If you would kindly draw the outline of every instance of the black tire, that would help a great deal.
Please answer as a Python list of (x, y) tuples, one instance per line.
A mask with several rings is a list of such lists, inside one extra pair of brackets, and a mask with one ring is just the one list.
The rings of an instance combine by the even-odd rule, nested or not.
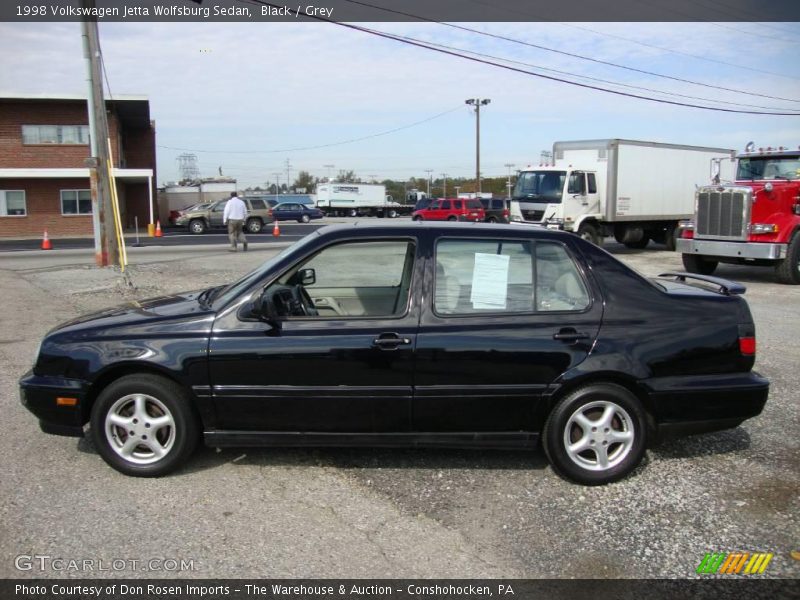
[(452, 215), (447, 218), (447, 221), (457, 221), (457, 217), (453, 215)]
[(258, 218), (250, 218), (246, 223), (246, 228), (249, 233), (256, 234), (261, 232), (263, 228), (263, 222)]
[(388, 218), (393, 219), (398, 217), (398, 213), (396, 210), (392, 209), (391, 208), (388, 212)]
[(697, 274), (710, 275), (715, 271), (718, 265), (718, 261), (707, 259), (702, 256), (684, 253), (682, 256), (682, 260), (684, 267), (688, 272)]
[[(148, 374), (122, 376), (102, 390), (92, 407), (91, 416), (91, 434), (95, 447), (105, 462), (123, 474), (141, 477), (157, 477), (167, 474), (185, 463), (196, 447), (199, 437), (198, 420), (192, 408), (189, 394), (181, 386), (166, 378)], [(140, 444), (134, 446), (128, 442), (140, 438)], [(111, 414), (115, 415), (119, 422), (111, 423)], [(138, 398), (144, 399), (144, 403), (138, 409)], [(163, 456), (159, 457), (156, 448), (163, 452)], [(160, 427), (155, 426), (158, 421), (165, 423)]]
[(675, 251), (677, 247), (677, 241), (680, 231), (679, 227), (672, 225), (666, 228), (666, 238), (664, 242), (667, 250), (670, 251)]
[(778, 282), (785, 284), (796, 285), (800, 285), (800, 230), (794, 234), (787, 250), (787, 256), (776, 265), (775, 269)]
[(496, 217), (493, 216), (486, 219), (486, 222), (491, 223), (496, 223), (498, 222)]
[(628, 242), (623, 244), (628, 248), (633, 249), (644, 249), (648, 244), (650, 240), (649, 235), (644, 234), (642, 238), (635, 242)]
[(311, 220), (309, 215), (308, 214), (304, 214), (301, 216), (299, 221), (302, 223), (307, 223)]
[(202, 219), (195, 219), (189, 222), (188, 228), (189, 232), (193, 234), (204, 234), (207, 230), (206, 222)]
[(357, 210), (355, 209), (350, 209), (348, 212), (348, 216), (351, 217), (357, 217), (358, 215)]
[(412, 220), (415, 221), (423, 221), (423, 217), (418, 215), (416, 216), (414, 216)]
[(597, 227), (591, 223), (583, 223), (579, 228), (578, 233), (579, 237), (597, 246), (602, 246), (602, 239), (599, 234)]
[[(558, 402), (549, 415), (542, 434), (542, 440), (546, 455), (555, 471), (565, 478), (586, 485), (602, 485), (622, 479), (638, 466), (645, 453), (647, 431), (645, 413), (638, 399), (629, 391), (620, 385), (608, 383), (599, 383), (585, 386), (574, 391)], [(587, 425), (586, 430), (575, 418), (580, 414)], [(585, 441), (585, 448), (574, 448), (579, 441)], [(591, 431), (587, 426), (593, 422), (597, 424)], [(608, 413), (608, 419), (602, 419)]]

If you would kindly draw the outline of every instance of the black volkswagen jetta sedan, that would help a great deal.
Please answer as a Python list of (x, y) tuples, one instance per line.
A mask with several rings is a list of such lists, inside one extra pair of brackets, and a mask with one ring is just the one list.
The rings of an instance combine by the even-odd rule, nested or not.
[(67, 322), (44, 337), (34, 368), (20, 380), (22, 401), (48, 433), (81, 436), (87, 423), (99, 454), (115, 469), (133, 476), (159, 476), (185, 463), (201, 438), (209, 446), (408, 446), (514, 448), (542, 446), (556, 472), (583, 484), (603, 484), (623, 478), (639, 464), (648, 445), (667, 436), (731, 428), (760, 413), (768, 396), (769, 382), (754, 372), (755, 328), (741, 285), (712, 277), (668, 274), (650, 281), (604, 251), (570, 234), (523, 226), (407, 222), (403, 224), (330, 226), (317, 230), (231, 285), (129, 304)]

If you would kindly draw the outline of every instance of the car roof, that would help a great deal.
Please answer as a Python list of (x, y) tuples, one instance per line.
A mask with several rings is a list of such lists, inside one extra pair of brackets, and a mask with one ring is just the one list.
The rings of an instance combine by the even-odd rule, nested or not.
[(323, 235), (339, 233), (345, 235), (349, 232), (356, 233), (360, 235), (407, 234), (419, 231), (440, 231), (449, 235), (462, 233), (467, 237), (471, 235), (483, 237), (488, 234), (501, 235), (505, 237), (550, 237), (556, 239), (581, 239), (573, 234), (567, 232), (552, 230), (539, 226), (525, 224), (521, 225), (475, 222), (437, 221), (421, 221), (404, 220), (380, 223), (361, 221), (327, 225), (316, 230), (316, 234)]

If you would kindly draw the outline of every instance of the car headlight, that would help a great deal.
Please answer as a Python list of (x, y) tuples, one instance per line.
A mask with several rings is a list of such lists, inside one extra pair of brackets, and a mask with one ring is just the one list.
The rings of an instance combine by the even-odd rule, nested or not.
[(778, 233), (779, 229), (776, 224), (770, 224), (756, 223), (751, 225), (751, 234), (771, 234)]

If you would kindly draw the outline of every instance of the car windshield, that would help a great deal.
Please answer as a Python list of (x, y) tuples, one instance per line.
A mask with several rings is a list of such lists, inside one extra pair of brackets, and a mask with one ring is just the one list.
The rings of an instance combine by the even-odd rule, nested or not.
[(795, 180), (800, 178), (800, 156), (765, 156), (761, 157), (751, 157), (739, 159), (736, 180), (777, 179)]
[(532, 200), (538, 202), (555, 204), (561, 203), (562, 193), (566, 176), (566, 171), (528, 171), (520, 173), (514, 190), (514, 194), (513, 198), (517, 200)]
[(302, 248), (318, 233), (314, 232), (306, 236), (294, 244), (285, 248), (279, 253), (261, 265), (238, 280), (222, 288), (208, 299), (208, 304), (220, 307), (225, 305), (267, 274), (277, 263), (290, 254), (294, 252), (302, 252)]

